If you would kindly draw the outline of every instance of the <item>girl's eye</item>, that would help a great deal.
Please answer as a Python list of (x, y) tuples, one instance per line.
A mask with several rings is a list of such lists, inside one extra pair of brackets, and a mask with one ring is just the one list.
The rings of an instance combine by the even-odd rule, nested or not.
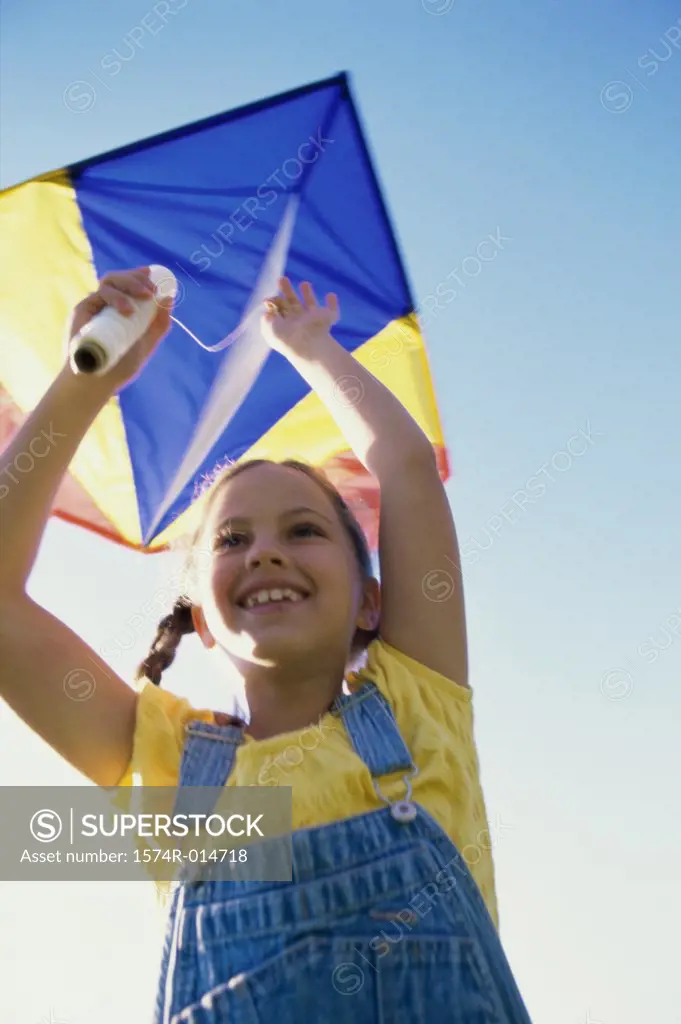
[(214, 546), (216, 548), (232, 548), (236, 547), (239, 541), (243, 539), (243, 535), (226, 530), (218, 534), (215, 539)]
[[(234, 549), (247, 539), (245, 534), (225, 529), (217, 534), (214, 541), (214, 549)], [(295, 537), (320, 536), (324, 536), (324, 532), (317, 524), (311, 523), (298, 523), (292, 527), (291, 532)]]
[(292, 529), (292, 531), (295, 535), (300, 536), (312, 535), (323, 536), (323, 531), (316, 524), (310, 523), (298, 523)]

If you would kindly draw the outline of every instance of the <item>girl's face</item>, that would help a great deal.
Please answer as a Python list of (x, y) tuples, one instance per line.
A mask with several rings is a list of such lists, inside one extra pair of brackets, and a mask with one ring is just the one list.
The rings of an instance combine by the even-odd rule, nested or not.
[(356, 627), (373, 628), (377, 619), (378, 586), (375, 580), (363, 584), (353, 545), (328, 496), (314, 480), (292, 467), (269, 464), (248, 468), (224, 484), (214, 501), (201, 537), (201, 547), (210, 554), (210, 563), (200, 582), (201, 614), (206, 627), (198, 630), (209, 647), (218, 642), (232, 657), (244, 662), (270, 666), (292, 664), (301, 656), (308, 658), (320, 651), (320, 662), (347, 656)]

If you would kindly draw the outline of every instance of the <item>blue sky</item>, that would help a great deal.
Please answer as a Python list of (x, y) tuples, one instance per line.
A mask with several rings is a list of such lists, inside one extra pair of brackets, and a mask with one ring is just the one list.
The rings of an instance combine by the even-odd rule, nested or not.
[[(681, 990), (675, 955), (681, 902), (678, 723), (681, 716), (681, 558), (679, 554), (678, 241), (681, 224), (681, 8), (663, 0), (636, 9), (612, 2), (559, 4), (529, 0), (511, 9), (472, 0), (337, 0), (333, 3), (170, 0), (165, 24), (149, 0), (73, 8), (4, 3), (0, 69), (0, 185), (5, 186), (139, 138), (348, 69), (418, 301), (424, 306), (430, 359), (455, 474), (448, 488), (462, 544), (481, 765), (495, 845), (503, 938), (534, 1021), (556, 1024), (637, 1024), (680, 1020)], [(158, 955), (155, 909), (139, 887), (0, 885), (4, 908), (0, 946), (7, 977), (0, 993), (0, 1018), (23, 1024), (61, 1016), (69, 1024), (146, 1021)], [(30, 592), (96, 647), (131, 635), (125, 623), (172, 571), (170, 558), (137, 556), (59, 522), (49, 525)], [(2, 706), (0, 710), (0, 784), (71, 784), (79, 778)], [(216, 665), (188, 641), (166, 685), (200, 703), (226, 700)], [(149, 620), (114, 666), (129, 677), (155, 631)], [(483, 238), (499, 233), (504, 247), (480, 271), (471, 259)], [(434, 309), (427, 297), (458, 275), (455, 297)], [(534, 499), (517, 504), (522, 489)]]

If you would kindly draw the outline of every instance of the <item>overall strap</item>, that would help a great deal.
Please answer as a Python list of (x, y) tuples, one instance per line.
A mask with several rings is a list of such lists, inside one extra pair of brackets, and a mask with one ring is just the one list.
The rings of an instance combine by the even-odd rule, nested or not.
[[(208, 816), (212, 814), (219, 799), (219, 792), (224, 786), (232, 771), (238, 747), (243, 741), (244, 727), (231, 724), (216, 724), (193, 720), (185, 727), (185, 740), (180, 768), (179, 781), (174, 800), (173, 815), (196, 814)], [(181, 868), (175, 881), (191, 881), (200, 868), (198, 862), (185, 864)], [(218, 722), (227, 716), (215, 713)]]
[(398, 772), (413, 771), (415, 767), (409, 751), (402, 738), (390, 705), (373, 682), (368, 681), (353, 694), (341, 694), (334, 702), (332, 713), (341, 717), (357, 755), (361, 758), (374, 778)]
[(214, 724), (197, 721), (190, 721), (185, 730), (185, 739), (180, 768), (178, 789), (175, 801), (174, 813), (180, 813), (196, 802), (188, 787), (223, 787), (232, 771), (238, 747), (243, 742), (244, 726)]

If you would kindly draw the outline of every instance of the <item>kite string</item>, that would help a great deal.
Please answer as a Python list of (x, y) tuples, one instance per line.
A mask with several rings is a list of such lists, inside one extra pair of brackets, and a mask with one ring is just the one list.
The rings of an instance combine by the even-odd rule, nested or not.
[(256, 307), (244, 319), (237, 327), (237, 328), (216, 344), (212, 346), (206, 345), (197, 338), (190, 329), (179, 320), (173, 316), (169, 318), (185, 331), (193, 340), (198, 345), (203, 349), (208, 352), (214, 353), (223, 350), (232, 344), (242, 336), (250, 322), (254, 317), (260, 315), (260, 311)]

